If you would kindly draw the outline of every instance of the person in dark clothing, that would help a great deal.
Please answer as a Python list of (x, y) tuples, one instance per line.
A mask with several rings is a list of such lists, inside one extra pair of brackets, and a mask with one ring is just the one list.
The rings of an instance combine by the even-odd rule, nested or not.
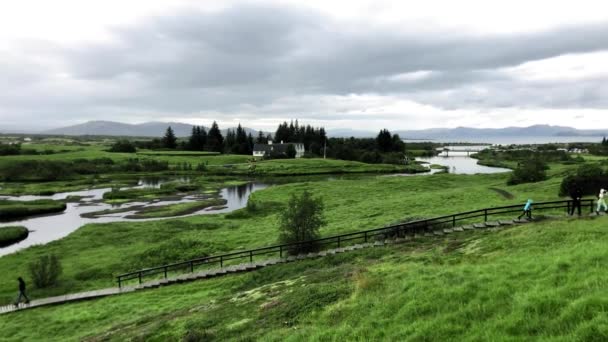
[(19, 294), (15, 303), (14, 302), (15, 306), (18, 306), (21, 301), (22, 298), (26, 299), (25, 300), (25, 304), (27, 304), (29, 303), (29, 299), (26, 294), (26, 285), (24, 281), (21, 277), (18, 278), (19, 286)]
[(575, 210), (576, 208), (578, 212), (578, 216), (582, 216), (581, 211), (582, 213), (581, 207), (582, 191), (580, 187), (581, 186), (576, 185), (570, 189), (570, 194), (569, 194), (572, 199), (572, 205), (571, 205), (569, 214), (570, 216), (574, 215)]

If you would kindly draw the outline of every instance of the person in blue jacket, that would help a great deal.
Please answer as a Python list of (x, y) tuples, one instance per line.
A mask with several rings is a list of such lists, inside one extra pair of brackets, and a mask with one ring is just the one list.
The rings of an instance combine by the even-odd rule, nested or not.
[(523, 210), (522, 214), (517, 218), (520, 219), (525, 215), (528, 218), (526, 219), (530, 219), (532, 218), (531, 214), (533, 201), (532, 199), (528, 199), (523, 209)]

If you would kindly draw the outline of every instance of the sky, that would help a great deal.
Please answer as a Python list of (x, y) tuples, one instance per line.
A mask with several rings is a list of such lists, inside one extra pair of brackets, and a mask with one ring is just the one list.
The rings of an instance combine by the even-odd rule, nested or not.
[(608, 128), (608, 3), (604, 1), (518, 1), (435, 0), (415, 1), (350, 0), (264, 1), (111, 0), (97, 1), (65, 0), (8, 0), (0, 3), (0, 130), (41, 130), (97, 120), (129, 122), (166, 121), (208, 125), (215, 120), (222, 126), (242, 125), (257, 129), (274, 130), (279, 122), (290, 119), (331, 129), (376, 130), (383, 128), (402, 130), (460, 126), (492, 128), (541, 124), (562, 125), (583, 129)]

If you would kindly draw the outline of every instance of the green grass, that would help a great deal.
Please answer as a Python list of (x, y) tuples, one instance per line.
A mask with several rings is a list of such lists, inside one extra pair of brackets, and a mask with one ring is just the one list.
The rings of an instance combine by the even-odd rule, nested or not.
[(148, 207), (132, 215), (126, 217), (132, 219), (157, 218), (179, 216), (191, 214), (204, 209), (214, 207), (220, 207), (226, 204), (226, 200), (219, 198), (210, 198), (196, 201), (197, 202), (190, 202), (174, 204), (163, 206)]
[(25, 239), (29, 234), (28, 228), (21, 226), (8, 226), (6, 227), (0, 227), (0, 247), (8, 246), (18, 242)]
[(511, 228), (498, 232), (466, 232), (442, 238), (431, 238), (396, 246), (377, 248), (314, 260), (270, 267), (254, 272), (78, 303), (48, 307), (0, 316), (0, 326), (7, 340), (109, 340), (113, 341), (134, 340), (158, 341), (187, 339), (200, 340), (323, 341), (328, 340), (476, 340), (491, 341), (514, 340), (548, 340), (569, 341), (606, 340), (608, 336), (608, 277), (603, 266), (608, 260), (608, 237), (605, 233), (606, 218), (544, 222)]
[(30, 216), (37, 215), (61, 212), (66, 209), (66, 204), (59, 201), (48, 200), (44, 200), (24, 201), (0, 200), (0, 220), (12, 220)]
[[(206, 215), (146, 222), (123, 222), (86, 225), (62, 239), (40, 246), (35, 246), (0, 258), (0, 268), (9, 278), (24, 274), (26, 264), (41, 255), (55, 253), (62, 259), (64, 273), (58, 286), (44, 290), (35, 290), (34, 295), (39, 297), (105, 287), (114, 285), (114, 276), (134, 270), (141, 266), (140, 257), (173, 239), (203, 244), (197, 251), (202, 255), (214, 254), (275, 244), (278, 236), (278, 215), (291, 194), (308, 190), (315, 196), (322, 197), (325, 202), (327, 225), (321, 229), (321, 235), (326, 236), (383, 226), (412, 217), (431, 217), (492, 206), (499, 206), (525, 202), (530, 196), (536, 201), (556, 199), (561, 179), (553, 178), (545, 182), (508, 187), (504, 186), (507, 175), (459, 175), (445, 174), (419, 177), (371, 177), (348, 180), (306, 182), (274, 186), (254, 193), (250, 199), (254, 204), (250, 210), (244, 209), (228, 214)], [(10, 284), (0, 283), (0, 303), (11, 301), (14, 291)], [(508, 190), (515, 197), (510, 200), (505, 199), (495, 188)], [(183, 259), (190, 257), (189, 251), (183, 251)]]

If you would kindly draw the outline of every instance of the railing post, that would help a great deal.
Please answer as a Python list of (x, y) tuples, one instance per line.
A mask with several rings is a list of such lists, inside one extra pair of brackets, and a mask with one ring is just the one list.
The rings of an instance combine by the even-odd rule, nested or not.
[(568, 215), (570, 212), (570, 201), (567, 201), (566, 205), (567, 213)]
[(190, 272), (193, 273), (193, 263), (191, 260), (189, 264), (190, 266)]
[(487, 209), (484, 209), (484, 222), (487, 222), (488, 212), (487, 214)]
[(223, 268), (223, 256), (220, 256), (220, 268)]
[(167, 268), (165, 265), (164, 270), (164, 278), (167, 279)]
[(589, 200), (590, 204), (590, 213), (593, 213), (594, 211), (594, 200)]
[(337, 248), (340, 248), (340, 236), (338, 236), (337, 239)]
[(140, 284), (142, 284), (142, 275), (140, 271), (138, 274), (139, 285)]
[(282, 257), (282, 246), (283, 245), (279, 246), (279, 253), (281, 259)]
[(250, 254), (250, 262), (253, 262), (253, 255), (251, 250), (249, 254)]
[(121, 287), (121, 277), (118, 277), (118, 286), (120, 290)]
[(366, 243), (368, 239), (367, 235), (367, 231), (365, 231), (364, 234), (364, 242)]
[(452, 217), (452, 226), (455, 227), (456, 225), (456, 217), (454, 214)]

